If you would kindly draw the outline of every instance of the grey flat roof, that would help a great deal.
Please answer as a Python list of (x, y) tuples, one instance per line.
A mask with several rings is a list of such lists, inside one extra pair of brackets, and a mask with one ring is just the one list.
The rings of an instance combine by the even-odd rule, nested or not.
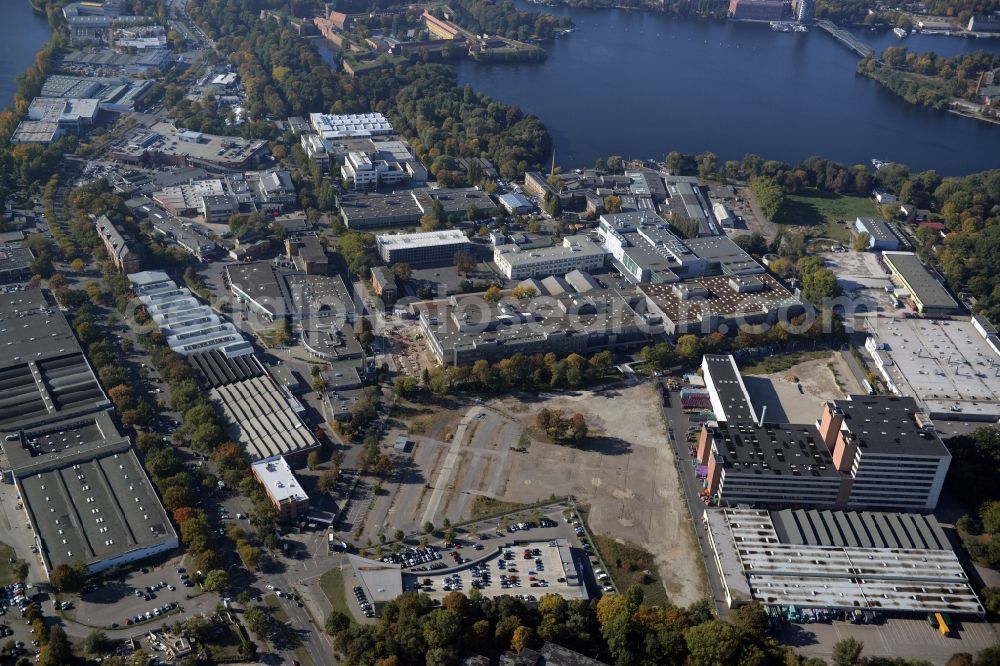
[(911, 294), (923, 304), (924, 308), (937, 309), (958, 309), (959, 305), (947, 290), (926, 268), (915, 254), (899, 252), (883, 252), (883, 257), (887, 264), (898, 272), (915, 293)]
[(48, 420), (58, 415), (106, 408), (109, 404), (82, 352), (69, 324), (58, 308), (49, 304), (41, 289), (0, 293), (0, 428), (13, 428), (26, 423)]
[(176, 534), (149, 480), (127, 438), (118, 433), (109, 415), (102, 412), (20, 432), (15, 440), (4, 438), (4, 449), (8, 456), (49, 571), (58, 565), (79, 562), (91, 565), (140, 549), (166, 549), (176, 546)]
[(684, 241), (691, 250), (699, 257), (708, 262), (718, 264), (719, 268), (723, 274), (755, 274), (764, 273), (765, 269), (754, 259), (727, 236), (715, 236), (711, 237), (688, 239)]
[(893, 241), (898, 243), (899, 240), (897, 236), (885, 222), (876, 218), (857, 218), (856, 223), (859, 222), (874, 240), (885, 241)]
[(367, 597), (374, 603), (383, 603), (391, 601), (403, 594), (402, 571), (399, 565), (383, 563), (379, 561), (368, 559), (353, 555), (348, 555), (348, 559), (357, 578), (364, 589)]

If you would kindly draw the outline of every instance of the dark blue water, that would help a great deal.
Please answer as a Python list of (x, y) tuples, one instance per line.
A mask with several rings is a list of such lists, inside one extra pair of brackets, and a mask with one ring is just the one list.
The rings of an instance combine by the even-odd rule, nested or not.
[(0, 12), (3, 19), (0, 23), (0, 97), (0, 108), (10, 104), (16, 91), (16, 77), (25, 72), (34, 61), (36, 54), (52, 35), (45, 16), (35, 13), (27, 0), (2, 0), (3, 8)]
[[(818, 28), (807, 34), (771, 32), (767, 25), (671, 18), (651, 13), (545, 7), (546, 11), (569, 15), (579, 30), (548, 45), (549, 57), (546, 62), (514, 65), (481, 65), (466, 61), (458, 65), (458, 80), (541, 117), (554, 137), (557, 163), (566, 167), (589, 166), (599, 157), (661, 158), (672, 149), (695, 154), (709, 149), (724, 159), (737, 159), (749, 152), (794, 163), (815, 154), (847, 163), (869, 163), (872, 158), (902, 162), (917, 170), (933, 168), (943, 174), (956, 175), (1000, 167), (1000, 127), (947, 113), (919, 109), (903, 102), (873, 81), (855, 75), (856, 56)], [(862, 34), (877, 49), (902, 43), (912, 49), (952, 54), (983, 47), (1000, 52), (1000, 41), (923, 36), (898, 41), (891, 33)]]

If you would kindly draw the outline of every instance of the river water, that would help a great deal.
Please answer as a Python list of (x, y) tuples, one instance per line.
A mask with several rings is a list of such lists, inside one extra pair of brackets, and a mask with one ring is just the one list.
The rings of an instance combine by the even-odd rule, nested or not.
[(2, 0), (3, 8), (0, 12), (3, 19), (0, 23), (0, 41), (3, 45), (0, 49), (0, 108), (11, 104), (16, 90), (16, 77), (25, 72), (34, 61), (36, 54), (52, 35), (46, 19), (43, 15), (34, 12), (28, 0)]
[[(677, 18), (654, 13), (543, 7), (545, 11), (571, 16), (578, 30), (546, 46), (550, 56), (545, 62), (508, 65), (458, 64), (458, 79), (498, 99), (540, 116), (553, 136), (557, 162), (565, 167), (590, 166), (597, 157), (661, 158), (672, 149), (695, 154), (709, 149), (724, 159), (738, 159), (748, 152), (793, 163), (815, 154), (847, 163), (869, 163), (872, 158), (902, 162), (917, 170), (933, 168), (948, 176), (1000, 167), (1000, 126), (910, 106), (871, 80), (855, 75), (856, 56), (817, 27), (808, 33), (774, 33), (767, 25)], [(951, 55), (982, 48), (1000, 53), (1000, 40), (972, 40), (939, 36), (915, 36), (899, 41), (891, 33), (859, 31), (858, 35), (879, 51), (894, 44)]]

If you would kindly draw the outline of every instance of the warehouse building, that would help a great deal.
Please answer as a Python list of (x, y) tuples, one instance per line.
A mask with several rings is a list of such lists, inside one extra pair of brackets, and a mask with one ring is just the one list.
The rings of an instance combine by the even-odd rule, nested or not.
[(291, 396), (278, 387), (270, 376), (258, 376), (211, 388), (208, 395), (221, 411), (228, 425), (227, 430), (231, 437), (242, 446), (251, 460), (258, 460), (275, 456), (286, 456), (303, 454), (318, 447), (319, 442), (298, 415), (305, 408)]
[(290, 521), (309, 512), (309, 497), (300, 485), (287, 461), (281, 455), (253, 462), (251, 468), (254, 475), (265, 491), (276, 511), (278, 520), (284, 522)]
[(210, 306), (201, 302), (185, 287), (178, 287), (166, 273), (161, 271), (145, 271), (128, 275), (133, 285), (133, 290), (152, 318), (166, 336), (168, 346), (182, 357), (192, 353), (217, 349), (229, 357), (252, 353), (252, 347), (233, 324), (219, 317)]
[(758, 600), (766, 605), (826, 610), (869, 611), (921, 614), (940, 612), (981, 618), (985, 612), (948, 540), (934, 517), (910, 514), (801, 510), (768, 511), (749, 509), (706, 510), (703, 520), (730, 609)]
[(584, 235), (566, 236), (561, 245), (524, 250), (515, 245), (502, 245), (494, 247), (494, 261), (499, 269), (508, 279), (519, 280), (535, 277), (567, 273), (574, 270), (593, 271), (603, 268), (608, 252)]
[(983, 318), (978, 317), (970, 321), (960, 319), (940, 320), (913, 318), (867, 319), (865, 323), (870, 336), (864, 344), (885, 384), (896, 395), (913, 395), (932, 419), (955, 421), (997, 422), (1000, 417), (1000, 342), (993, 327)]
[(3, 436), (3, 448), (38, 547), (43, 570), (48, 577), (57, 566), (81, 563), (91, 573), (147, 558), (178, 547), (177, 536), (155, 491), (127, 438), (120, 434), (106, 410), (17, 431)]
[(900, 287), (906, 290), (915, 310), (922, 314), (961, 314), (962, 310), (957, 302), (942, 284), (927, 269), (914, 253), (900, 252), (883, 252), (882, 256), (894, 282)]
[(3, 390), (0, 400), (0, 431), (31, 427), (111, 408), (111, 404), (101, 388), (67, 320), (56, 306), (49, 302), (41, 289), (0, 293), (0, 386)]
[(876, 218), (865, 218), (857, 217), (854, 226), (856, 232), (868, 234), (868, 248), (876, 251), (897, 250), (900, 244), (899, 239), (896, 234), (889, 226), (886, 222)]
[(472, 246), (471, 242), (461, 230), (445, 230), (404, 234), (384, 234), (376, 237), (376, 244), (379, 255), (388, 264), (404, 262), (414, 265), (430, 265), (444, 263), (452, 264), (457, 251), (469, 251)]

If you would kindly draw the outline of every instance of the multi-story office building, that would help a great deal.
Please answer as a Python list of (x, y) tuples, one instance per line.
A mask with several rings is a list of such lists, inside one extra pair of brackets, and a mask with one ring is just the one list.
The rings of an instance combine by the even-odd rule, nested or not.
[(494, 261), (502, 273), (509, 279), (518, 280), (535, 277), (567, 273), (574, 270), (593, 271), (603, 267), (608, 252), (584, 235), (564, 237), (562, 245), (527, 250), (523, 250), (515, 245), (506, 245), (496, 246), (494, 250)]
[(107, 253), (109, 258), (118, 270), (126, 274), (134, 273), (140, 270), (140, 263), (139, 256), (130, 248), (121, 234), (111, 221), (107, 217), (102, 215), (94, 224)]
[(472, 244), (461, 230), (443, 230), (406, 234), (389, 234), (377, 236), (376, 243), (379, 254), (386, 263), (406, 262), (413, 265), (452, 262), (456, 253), (461, 250), (468, 251)]
[(891, 396), (858, 396), (826, 403), (817, 423), (802, 425), (767, 422), (763, 412), (758, 416), (743, 385), (721, 357), (709, 357), (703, 365), (717, 420), (703, 426), (698, 443), (698, 458), (707, 468), (707, 493), (721, 505), (747, 504), (761, 506), (780, 504), (858, 509), (897, 509), (929, 512), (936, 507), (951, 457), (929, 420), (912, 398)]

